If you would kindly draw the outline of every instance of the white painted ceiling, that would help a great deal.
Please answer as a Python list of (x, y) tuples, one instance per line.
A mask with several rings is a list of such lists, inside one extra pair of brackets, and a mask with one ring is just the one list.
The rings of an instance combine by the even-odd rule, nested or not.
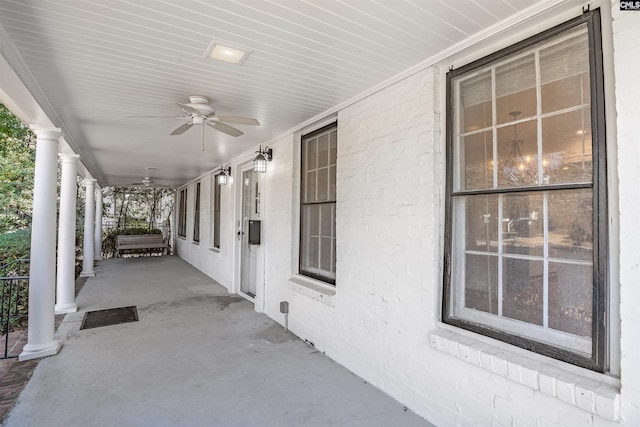
[[(164, 0), (59, 0), (0, 0), (0, 36), (14, 53), (8, 61), (55, 124), (63, 128), (66, 141), (79, 153), (84, 164), (102, 185), (126, 185), (150, 174), (158, 185), (178, 186), (246, 151), (324, 113), (487, 28), (531, 6), (532, 0)], [(178, 137), (168, 135), (184, 120), (131, 118), (136, 115), (175, 116), (183, 115), (176, 103), (188, 103), (188, 94), (211, 97), (217, 114), (256, 117), (262, 127), (236, 126), (246, 134), (235, 138), (205, 127), (205, 152), (201, 148), (202, 130), (196, 126)], [(254, 50), (242, 67), (203, 57), (211, 40)], [(147, 166), (160, 168), (149, 173)]]

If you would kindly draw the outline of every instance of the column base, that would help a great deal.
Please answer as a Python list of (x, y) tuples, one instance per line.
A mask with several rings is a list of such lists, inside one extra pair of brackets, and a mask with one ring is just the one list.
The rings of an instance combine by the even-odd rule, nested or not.
[(24, 346), (22, 353), (18, 356), (18, 361), (24, 361), (39, 358), (45, 357), (57, 354), (61, 348), (62, 344), (61, 340), (54, 339), (50, 342), (45, 344), (39, 345), (32, 345), (28, 344)]
[(97, 257), (95, 257), (94, 260), (95, 261), (103, 260), (103, 257), (101, 256)]
[(89, 272), (83, 271), (80, 273), (80, 277), (93, 277), (95, 276), (95, 272), (93, 271)]
[(69, 303), (65, 304), (56, 304), (55, 307), (55, 314), (64, 314), (78, 311), (78, 305), (75, 303)]

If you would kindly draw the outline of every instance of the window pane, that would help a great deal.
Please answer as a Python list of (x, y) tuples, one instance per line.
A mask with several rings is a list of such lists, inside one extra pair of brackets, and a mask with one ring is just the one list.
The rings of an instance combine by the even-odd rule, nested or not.
[(304, 170), (311, 170), (317, 168), (316, 160), (317, 158), (316, 152), (317, 150), (316, 146), (317, 144), (317, 139), (313, 138), (303, 143), (303, 149), (306, 154), (306, 165), (304, 165)]
[(494, 256), (466, 255), (465, 283), (465, 307), (475, 309), (494, 314), (498, 314), (498, 258)]
[(333, 235), (334, 223), (334, 214), (335, 204), (324, 204), (320, 206), (320, 235), (327, 237), (331, 237)]
[(460, 85), (460, 133), (464, 133), (488, 127), (492, 125), (491, 91), (491, 71), (486, 71), (474, 77), (464, 80)]
[(593, 272), (591, 266), (575, 265), (549, 262), (549, 327), (558, 330), (580, 336), (591, 337), (592, 333), (592, 288)]
[(300, 265), (301, 269), (319, 276), (331, 279), (335, 277), (335, 203), (327, 203), (302, 206), (301, 213), (301, 232)]
[(498, 186), (502, 188), (509, 187), (515, 187), (538, 184), (538, 176), (537, 121), (529, 121), (515, 125), (499, 128), (497, 132), (498, 156), (497, 162), (498, 166)]
[(493, 188), (493, 143), (492, 132), (483, 132), (463, 137), (461, 137), (461, 141), (464, 156), (463, 161), (464, 166), (462, 169), (464, 175), (461, 180), (463, 184), (463, 189), (469, 190)]
[(319, 136), (317, 144), (318, 146), (318, 150), (317, 167), (319, 168), (328, 166), (329, 160), (329, 134), (324, 134)]
[(591, 261), (593, 257), (593, 198), (590, 189), (579, 189), (554, 192), (549, 192), (549, 257), (554, 258)]
[(502, 222), (503, 244), (503, 251), (507, 253), (524, 255), (543, 256), (544, 240), (544, 225), (543, 198), (542, 194), (530, 193), (526, 195), (504, 195), (503, 200)]
[(307, 205), (302, 207), (301, 212), (301, 265), (309, 267), (318, 267), (318, 249), (319, 239), (318, 241), (320, 218), (320, 209), (322, 205)]
[(337, 131), (335, 130), (330, 133), (330, 146), (329, 163), (330, 165), (334, 165), (336, 164), (337, 154)]
[(585, 24), (572, 31), (580, 34), (553, 45), (540, 51), (541, 98), (542, 112), (546, 113), (589, 103), (590, 98), (588, 37)]
[(543, 262), (510, 258), (503, 259), (503, 315), (506, 317), (538, 325), (543, 325)]
[(521, 119), (537, 115), (535, 63), (534, 55), (531, 54), (496, 67), (496, 120), (498, 124), (502, 124), (513, 121), (513, 114), (517, 112), (517, 116)]
[(336, 166), (334, 165), (329, 168), (329, 189), (328, 200), (331, 201), (335, 201), (336, 199)]
[(466, 197), (466, 249), (476, 251), (497, 252), (498, 248), (498, 195), (479, 195)]
[(547, 117), (542, 120), (542, 137), (544, 177), (545, 183), (592, 182), (592, 149), (590, 113), (588, 109), (579, 110)]
[(316, 171), (312, 171), (304, 174), (305, 178), (306, 177), (304, 202), (313, 202), (317, 201), (316, 192)]
[(319, 267), (323, 270), (329, 272), (333, 271), (332, 261), (333, 239), (330, 237), (322, 237), (320, 243), (320, 263)]
[(317, 177), (317, 201), (328, 201), (329, 185), (329, 168), (323, 168), (318, 170), (316, 175)]

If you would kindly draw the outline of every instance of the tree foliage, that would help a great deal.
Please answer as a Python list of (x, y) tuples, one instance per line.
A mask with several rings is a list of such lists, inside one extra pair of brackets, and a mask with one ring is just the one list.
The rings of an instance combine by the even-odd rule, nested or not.
[(30, 226), (32, 209), (35, 161), (35, 135), (16, 117), (4, 106), (0, 103), (0, 234), (8, 231), (19, 230)]
[(145, 187), (107, 187), (103, 192), (105, 207), (110, 207), (106, 217), (115, 221), (114, 228), (141, 227), (145, 227), (149, 230), (159, 226), (164, 221), (168, 221), (172, 214), (174, 197), (173, 190), (159, 188)]

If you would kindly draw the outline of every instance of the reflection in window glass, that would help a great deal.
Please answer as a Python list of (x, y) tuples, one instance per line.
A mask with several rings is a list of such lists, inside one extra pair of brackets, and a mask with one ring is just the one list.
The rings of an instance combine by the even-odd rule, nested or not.
[(503, 273), (503, 315), (509, 318), (518, 320), (537, 325), (543, 325), (544, 304), (543, 299), (543, 262), (537, 261), (505, 257), (504, 256), (502, 269)]
[(530, 121), (514, 125), (502, 127), (497, 130), (498, 139), (498, 187), (514, 187), (538, 184), (538, 166), (537, 121)]
[(503, 240), (503, 252), (514, 254), (543, 256), (544, 238), (544, 220), (543, 195), (539, 193), (524, 193), (526, 194), (507, 195), (503, 196), (503, 215), (501, 219)]
[(471, 78), (464, 80), (460, 85), (460, 104), (465, 107), (461, 109), (460, 128), (461, 133), (471, 132), (492, 126), (491, 82), (491, 72), (487, 71)]
[(592, 285), (593, 273), (592, 266), (551, 262), (549, 266), (549, 327), (557, 330), (584, 337), (592, 337)]
[(516, 116), (520, 119), (531, 117), (537, 114), (536, 110), (537, 100), (536, 94), (535, 57), (531, 54), (506, 63), (496, 67), (496, 117), (498, 125), (513, 121), (513, 113), (517, 112)]
[(543, 152), (543, 163), (545, 183), (549, 184), (558, 183), (583, 182), (590, 182), (592, 178), (592, 146), (589, 111), (584, 109), (580, 109), (547, 117), (542, 120)]
[(552, 192), (549, 196), (549, 212), (548, 216), (549, 242), (549, 257), (570, 260), (592, 261), (593, 255), (593, 199), (592, 192), (587, 189)]
[(494, 252), (498, 252), (498, 226), (499, 222), (498, 211), (498, 195), (478, 195), (466, 197), (466, 249), (471, 251)]
[(492, 132), (482, 132), (460, 138), (464, 148), (464, 163), (463, 188), (468, 190), (481, 189), (488, 189), (493, 187), (493, 169), (494, 165), (493, 156), (493, 143)]
[(467, 286), (465, 288), (465, 307), (478, 310), (498, 315), (498, 257), (494, 256), (490, 256), (466, 255), (466, 270), (465, 270)]

